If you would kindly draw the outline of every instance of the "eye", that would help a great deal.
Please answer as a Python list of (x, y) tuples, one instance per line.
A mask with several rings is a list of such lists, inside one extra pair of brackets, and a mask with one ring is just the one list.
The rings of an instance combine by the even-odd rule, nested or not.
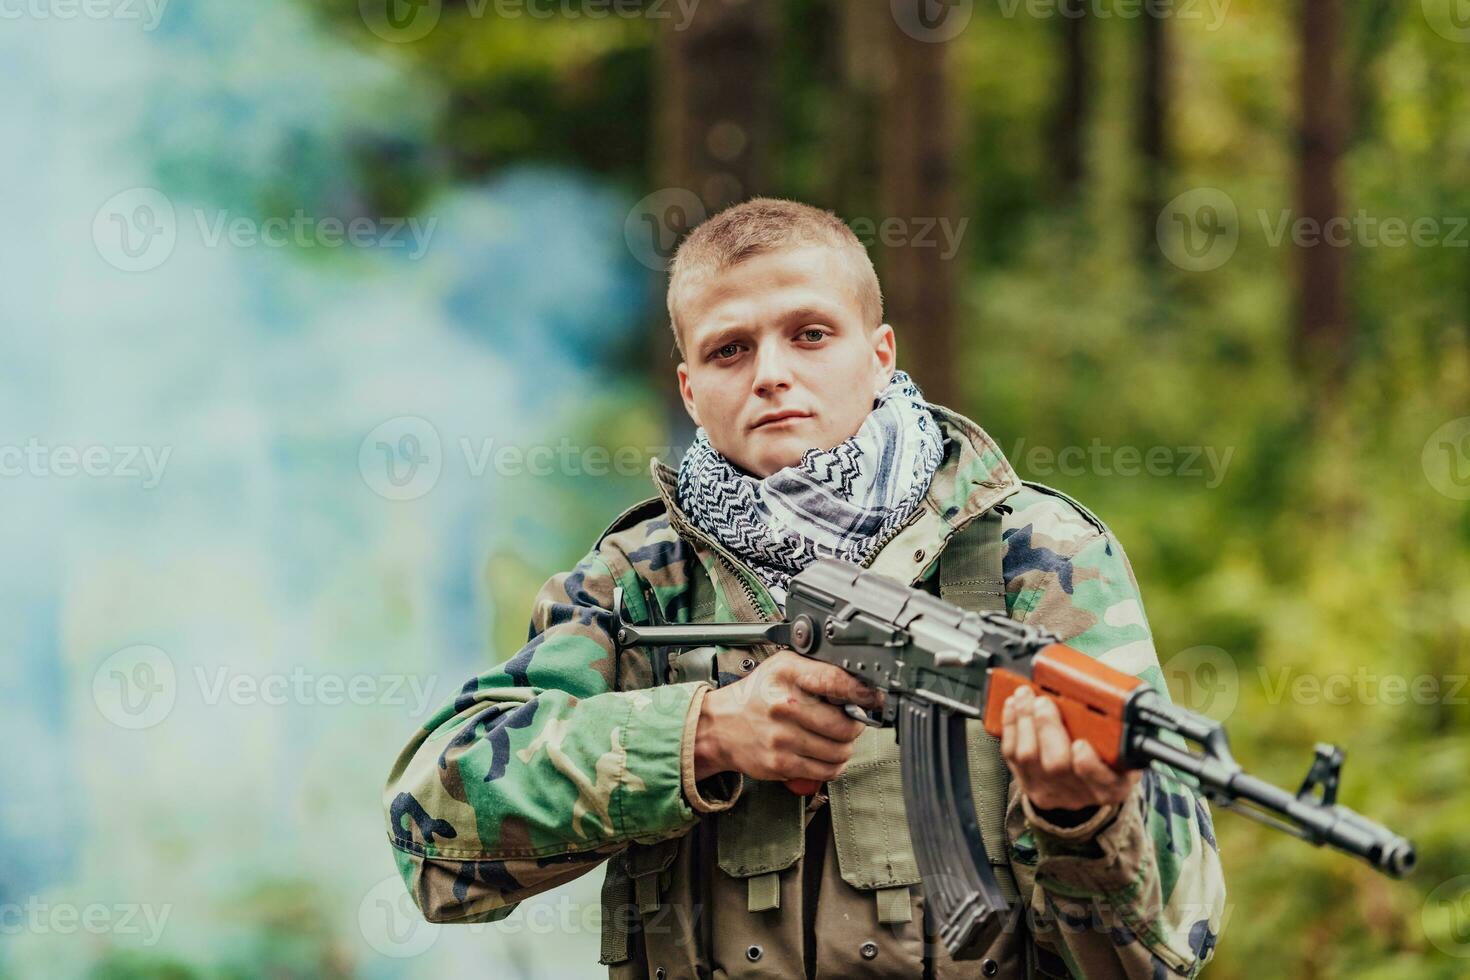
[(714, 350), (711, 354), (711, 359), (718, 360), (731, 358), (739, 349), (739, 345), (734, 343), (730, 343)]
[(826, 331), (816, 327), (808, 327), (800, 332), (799, 337), (813, 343), (820, 342), (827, 335)]

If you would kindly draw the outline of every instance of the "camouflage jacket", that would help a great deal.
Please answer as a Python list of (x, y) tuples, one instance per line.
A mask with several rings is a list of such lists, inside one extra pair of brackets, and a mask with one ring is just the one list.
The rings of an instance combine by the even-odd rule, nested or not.
[[(690, 622), (691, 575), (707, 574), (715, 585), (715, 620), (770, 618), (778, 612), (756, 575), (689, 523), (676, 504), (676, 473), (655, 459), (650, 467), (662, 505), (631, 510), (579, 562), (548, 580), (536, 598), (527, 644), (510, 659), (475, 676), (413, 735), (393, 766), (384, 793), (389, 842), (413, 900), (429, 921), (474, 923), (502, 919), (519, 901), (586, 873), (616, 854), (679, 838), (737, 804), (744, 784), (734, 773), (695, 783), (692, 756), (693, 730), (708, 682), (673, 683), (654, 688), (642, 650), (615, 651), (613, 593), (621, 585), (628, 618), (646, 622), (653, 601), (667, 622)], [(1081, 827), (1059, 828), (1040, 818), (1011, 782), (991, 791), (1008, 795), (1005, 826), (1030, 949), (1041, 951), (1054, 974), (1029, 959), (1031, 974), (1096, 978), (1194, 976), (1211, 956), (1224, 909), (1224, 885), (1208, 808), (1183, 780), (1150, 770), (1125, 805), (1103, 809)], [(946, 437), (944, 460), (915, 516), (883, 545), (869, 567), (934, 591), (938, 556), (957, 529), (995, 508), (1002, 520), (1005, 607), (1012, 618), (1048, 628), (1077, 649), (1143, 679), (1167, 696), (1134, 575), (1120, 544), (1099, 519), (1057, 491), (1020, 481), (989, 436), (964, 416), (934, 405)], [(778, 976), (802, 971), (801, 928), (796, 927), (794, 954), (752, 944), (714, 964), (693, 960), (671, 973), (643, 962), (627, 976)], [(895, 933), (898, 945), (875, 959), (870, 941), (846, 964), (818, 938), (815, 975), (919, 976), (925, 969), (914, 936)], [(843, 908), (836, 918), (820, 909), (857, 895), (834, 870), (821, 873), (817, 918), (845, 923), (872, 913)], [(737, 682), (772, 650), (722, 651), (718, 682)], [(674, 870), (698, 878), (712, 859), (685, 847)], [(940, 950), (928, 970), (938, 977), (962, 975)], [(754, 913), (753, 934), (776, 931), (770, 911)], [(915, 922), (922, 922), (922, 896), (914, 896)], [(896, 957), (903, 964), (881, 973), (876, 967)], [(885, 806), (902, 821), (901, 800)], [(668, 883), (669, 860), (658, 865)], [(987, 959), (982, 975), (998, 972)]]

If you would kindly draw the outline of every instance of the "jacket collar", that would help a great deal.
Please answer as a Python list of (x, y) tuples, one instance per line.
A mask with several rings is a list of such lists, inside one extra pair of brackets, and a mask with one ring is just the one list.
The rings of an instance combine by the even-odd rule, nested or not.
[[(939, 404), (929, 405), (943, 432), (945, 455), (916, 514), (880, 550), (868, 567), (910, 583), (916, 582), (951, 537), (958, 530), (1021, 488), (1021, 481), (993, 439), (980, 426), (964, 416)], [(669, 515), (671, 526), (680, 536), (733, 557), (693, 524), (676, 499), (678, 471), (655, 457), (650, 460), (650, 475)]]

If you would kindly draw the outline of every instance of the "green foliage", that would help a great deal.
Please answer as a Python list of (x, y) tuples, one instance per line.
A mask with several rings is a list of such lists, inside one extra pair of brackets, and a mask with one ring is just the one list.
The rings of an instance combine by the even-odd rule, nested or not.
[[(1470, 248), (1357, 245), (1349, 254), (1355, 366), (1337, 391), (1307, 381), (1291, 360), (1296, 252), (1268, 232), (1295, 205), (1296, 5), (1233, 0), (1216, 30), (1199, 20), (1170, 20), (1169, 196), (1214, 187), (1235, 202), (1240, 244), (1219, 269), (1190, 273), (1161, 256), (1135, 150), (1139, 22), (1118, 17), (1093, 24), (1087, 178), (1074, 201), (1058, 195), (1049, 134), (1060, 88), (1060, 21), (1007, 15), (984, 3), (952, 52), (954, 92), (963, 126), (956, 156), (967, 218), (959, 405), (998, 440), (1020, 473), (1075, 494), (1111, 524), (1131, 556), (1174, 696), (1189, 704), (1188, 673), (1168, 669), (1173, 658), (1202, 645), (1223, 650), (1234, 707), (1228, 721), (1238, 757), (1262, 776), (1289, 786), (1302, 777), (1314, 743), (1335, 740), (1348, 750), (1342, 799), (1416, 839), (1422, 868), (1401, 883), (1223, 812), (1215, 815), (1232, 904), (1211, 978), (1336, 977), (1444, 980), (1464, 974), (1451, 915), (1430, 893), (1470, 867), (1464, 824), (1470, 689), (1455, 686), (1470, 668), (1470, 509), (1435, 489), (1420, 458), (1440, 425), (1470, 413)], [(308, 5), (318, 25), (349, 45), (324, 75), (374, 81), (320, 96), (342, 106), (340, 126), (316, 139), (307, 113), (261, 149), (264, 175), (240, 175), (234, 153), (201, 165), (187, 145), (161, 154), (167, 177), (234, 189), (256, 213), (289, 213), (272, 173), (308, 169), (325, 190), (342, 180), (381, 214), (404, 214), (444, 185), (472, 182), (518, 160), (569, 162), (632, 187), (652, 187), (656, 28), (649, 20), (471, 16), (468, 4), (445, 2), (440, 26), (415, 43), (391, 44), (366, 29), (356, 0)], [(1470, 215), (1470, 68), (1464, 48), (1435, 33), (1415, 2), (1352, 4), (1346, 49), (1355, 113), (1341, 179), (1346, 212), (1412, 220)], [(867, 195), (880, 161), (847, 159), (858, 176), (830, 172), (844, 126), (873, 127), (837, 88), (833, 2), (802, 0), (784, 6), (774, 192), (840, 208), (839, 188)], [(506, 657), (524, 641), (527, 609), (548, 568), (568, 568), (621, 507), (653, 492), (644, 476), (525, 482), (495, 499), (497, 519), (529, 525), (522, 541), (545, 540), (554, 521), (564, 553), (488, 555), (485, 577), (494, 609), (515, 611), (489, 625), (488, 647)], [(306, 882), (267, 883), (232, 910), (245, 931), (219, 950), (224, 975), (335, 976), (350, 972), (318, 891)], [(650, 447), (667, 441), (660, 398), (632, 371), (629, 380), (571, 406), (547, 431), (576, 432), (582, 445)], [(230, 146), (232, 78), (263, 85), (241, 69), (222, 73), (208, 119), (177, 127), (193, 143)], [(181, 964), (120, 953), (98, 964), (93, 977), (194, 976)], [(1119, 473), (1123, 449), (1168, 451), (1164, 475)], [(1321, 683), (1347, 675), (1351, 697), (1327, 699)], [(1081, 470), (1059, 470), (1058, 452), (1081, 450)], [(1428, 677), (1435, 696), (1416, 700), (1413, 684)]]

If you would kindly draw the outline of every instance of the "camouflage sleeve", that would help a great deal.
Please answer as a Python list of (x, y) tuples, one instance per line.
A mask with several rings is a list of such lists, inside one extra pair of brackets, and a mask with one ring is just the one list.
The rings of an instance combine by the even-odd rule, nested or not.
[[(1076, 978), (1194, 977), (1212, 955), (1224, 912), (1225, 890), (1210, 814), (1205, 802), (1181, 779), (1149, 770), (1123, 806), (1104, 808), (1079, 827), (1061, 827), (1038, 816), (1013, 782), (1007, 821), (1013, 844), (1013, 864), (1023, 896), (1029, 896), (1036, 940), (1061, 958)], [(1075, 648), (1145, 681), (1168, 698), (1134, 573), (1117, 539), (1102, 525), (1053, 500), (1042, 500), (1020, 512), (1006, 536), (1006, 587), (1014, 618), (1050, 629)]]
[(383, 793), (390, 839), (399, 869), (420, 911), (433, 922), (482, 922), (504, 918), (520, 900), (579, 876), (634, 841), (653, 841), (687, 832), (698, 816), (683, 792), (681, 745), (690, 709), (704, 685), (694, 682), (626, 692), (614, 691), (613, 589), (623, 584), (629, 616), (639, 617), (644, 598), (629, 564), (609, 550), (592, 551), (571, 572), (554, 575), (537, 594), (528, 643), (508, 661), (472, 678), (414, 734), (395, 762)]

